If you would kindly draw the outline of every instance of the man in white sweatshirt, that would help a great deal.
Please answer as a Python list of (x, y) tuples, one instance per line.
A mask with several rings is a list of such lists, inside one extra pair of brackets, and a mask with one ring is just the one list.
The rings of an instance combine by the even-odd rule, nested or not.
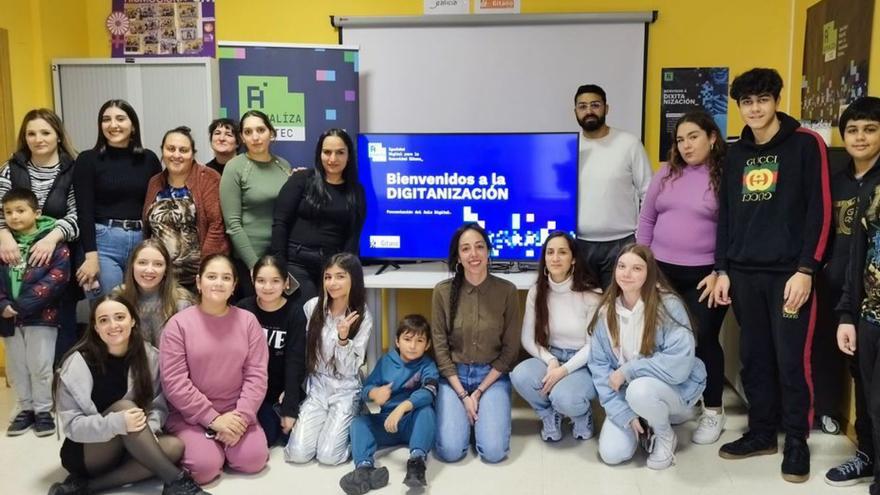
[(610, 127), (604, 122), (609, 110), (604, 89), (596, 85), (588, 84), (578, 87), (575, 96), (575, 117), (582, 130), (579, 142), (579, 171), (578, 224), (577, 237), (580, 254), (589, 267), (600, 279), (603, 289), (611, 281), (616, 257), (621, 247), (635, 241), (634, 234), (638, 223), (639, 211), (653, 173), (649, 159), (642, 144), (636, 136), (622, 130)]

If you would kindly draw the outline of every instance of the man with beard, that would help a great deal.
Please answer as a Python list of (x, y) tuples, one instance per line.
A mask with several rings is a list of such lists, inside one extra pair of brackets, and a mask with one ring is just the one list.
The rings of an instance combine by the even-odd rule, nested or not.
[(579, 145), (579, 185), (577, 242), (582, 257), (593, 273), (601, 279), (602, 288), (607, 286), (612, 276), (616, 257), (621, 247), (635, 241), (634, 233), (638, 224), (639, 210), (652, 176), (652, 168), (644, 148), (638, 138), (622, 130), (609, 127), (604, 121), (609, 110), (604, 89), (596, 85), (588, 84), (578, 87), (575, 97), (575, 116), (582, 129)]

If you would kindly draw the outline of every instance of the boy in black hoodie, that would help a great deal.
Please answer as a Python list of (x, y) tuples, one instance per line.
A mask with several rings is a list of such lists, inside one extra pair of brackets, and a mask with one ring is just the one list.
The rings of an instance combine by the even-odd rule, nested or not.
[(842, 114), (839, 125), (848, 152), (852, 158), (851, 169), (861, 177), (854, 208), (845, 284), (837, 309), (840, 322), (837, 332), (838, 347), (846, 354), (858, 358), (852, 361), (860, 370), (852, 374), (856, 385), (856, 432), (858, 439), (858, 451), (852, 459), (828, 472), (825, 480), (836, 486), (850, 484), (873, 478), (870, 494), (880, 494), (880, 463), (877, 458), (876, 446), (880, 440), (880, 394), (876, 390), (880, 368), (878, 361), (880, 342), (880, 250), (880, 217), (877, 212), (880, 199), (880, 169), (877, 165), (880, 154), (880, 98), (864, 97), (854, 101)]
[(783, 81), (774, 69), (755, 68), (742, 74), (733, 81), (730, 92), (746, 124), (739, 141), (731, 145), (725, 160), (719, 196), (719, 214), (716, 244), (716, 269), (719, 275), (713, 295), (719, 304), (731, 304), (741, 328), (740, 344), (743, 386), (749, 403), (749, 430), (739, 439), (721, 446), (719, 456), (734, 459), (777, 452), (777, 430), (780, 425), (786, 434), (781, 471), (785, 481), (804, 482), (809, 478), (810, 454), (806, 441), (812, 420), (811, 402), (812, 388), (808, 367), (815, 313), (812, 301), (813, 277), (820, 267), (829, 235), (831, 207), (829, 170), (824, 142), (818, 135), (801, 127), (796, 120), (777, 110)]

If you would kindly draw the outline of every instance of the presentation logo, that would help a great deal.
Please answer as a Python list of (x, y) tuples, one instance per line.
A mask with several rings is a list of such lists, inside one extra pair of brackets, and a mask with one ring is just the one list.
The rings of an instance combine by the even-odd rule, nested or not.
[(387, 148), (381, 143), (375, 142), (371, 142), (368, 146), (368, 155), (370, 159), (373, 163), (382, 163), (387, 162)]
[(370, 248), (389, 249), (400, 249), (400, 236), (387, 236), (371, 235), (369, 238), (369, 244)]
[(288, 78), (281, 76), (238, 76), (239, 107), (241, 115), (250, 110), (259, 110), (267, 114), (276, 130), (276, 141), (305, 141), (306, 137), (305, 128), (305, 97), (303, 92), (288, 92)]

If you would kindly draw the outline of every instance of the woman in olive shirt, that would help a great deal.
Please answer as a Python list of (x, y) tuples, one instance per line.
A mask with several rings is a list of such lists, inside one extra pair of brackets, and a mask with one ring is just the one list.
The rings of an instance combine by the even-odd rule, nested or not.
[(468, 451), (471, 433), (470, 424), (474, 427), (477, 453), (484, 462), (495, 463), (502, 461), (508, 454), (511, 425), (511, 387), (508, 375), (519, 353), (521, 323), (516, 287), (511, 283), (488, 273), (489, 238), (484, 229), (477, 224), (465, 224), (456, 231), (451, 242), (448, 262), (453, 271), (453, 277), (438, 284), (433, 291), (433, 311), (432, 334), (437, 365), (442, 377), (437, 399), (436, 455), (443, 460), (450, 463), (462, 459)]

